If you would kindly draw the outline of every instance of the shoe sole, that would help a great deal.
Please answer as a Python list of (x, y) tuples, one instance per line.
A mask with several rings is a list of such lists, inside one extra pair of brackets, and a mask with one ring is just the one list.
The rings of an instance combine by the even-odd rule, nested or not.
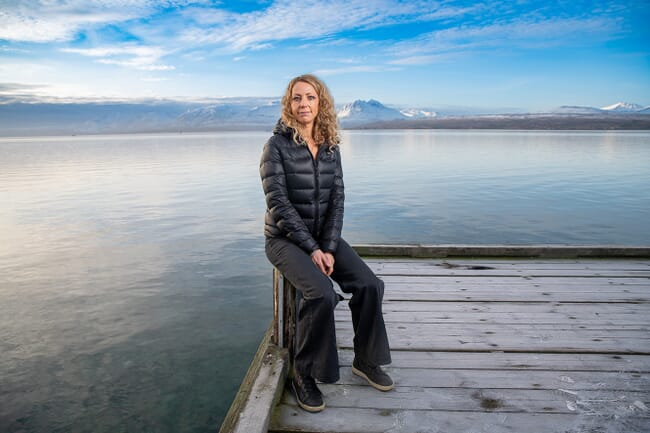
[(306, 411), (313, 413), (316, 413), (321, 411), (325, 409), (325, 404), (323, 403), (322, 405), (318, 406), (311, 406), (306, 404), (301, 401), (295, 388), (295, 386), (292, 382), (292, 388), (294, 392), (294, 395), (299, 406)]
[(373, 382), (365, 373), (358, 369), (353, 366), (352, 367), (352, 372), (358, 376), (364, 379), (372, 386), (376, 389), (380, 390), (381, 391), (389, 391), (393, 389), (395, 385), (394, 384), (394, 383), (390, 385), (383, 385)]

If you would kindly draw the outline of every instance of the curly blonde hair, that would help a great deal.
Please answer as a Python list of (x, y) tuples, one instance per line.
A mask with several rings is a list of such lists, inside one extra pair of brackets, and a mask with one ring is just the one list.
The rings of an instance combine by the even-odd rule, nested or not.
[(312, 86), (317, 91), (319, 102), (318, 113), (314, 123), (313, 133), (315, 142), (319, 145), (326, 143), (331, 147), (340, 143), (339, 133), (334, 101), (327, 87), (322, 80), (311, 74), (305, 74), (293, 78), (289, 83), (282, 99), (282, 103), (281, 120), (288, 126), (294, 129), (294, 140), (298, 143), (306, 142), (300, 134), (301, 127), (291, 112), (291, 103), (292, 91), (295, 84), (299, 82), (303, 82)]

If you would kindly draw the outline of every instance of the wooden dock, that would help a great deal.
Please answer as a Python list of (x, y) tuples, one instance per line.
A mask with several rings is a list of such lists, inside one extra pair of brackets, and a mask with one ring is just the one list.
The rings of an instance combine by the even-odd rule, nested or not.
[[(417, 258), (408, 257), (368, 258), (367, 262), (385, 283), (384, 312), (394, 362), (386, 368), (396, 382), (395, 390), (383, 394), (352, 374), (352, 328), (347, 302), (341, 302), (336, 311), (341, 380), (335, 384), (320, 384), (327, 407), (322, 413), (310, 414), (298, 408), (292, 394), (282, 389), (288, 363), (286, 353), (273, 357), (268, 347), (262, 353), (265, 381), (280, 384), (272, 396), (252, 390), (247, 400), (265, 400), (268, 408), (244, 412), (233, 409), (230, 418), (239, 413), (239, 420), (258, 418), (269, 432), (396, 433), (523, 432), (601, 432), (650, 432), (650, 258), (647, 249), (626, 249), (618, 254), (603, 251), (593, 256), (615, 254), (616, 258), (578, 258), (580, 249), (565, 250), (550, 255), (548, 249), (508, 254), (519, 258), (497, 258), (484, 247), (472, 253), (475, 257)], [(423, 251), (420, 246), (402, 251), (374, 249), (386, 255), (439, 256), (442, 250)], [(258, 433), (250, 424), (246, 429), (221, 430)]]

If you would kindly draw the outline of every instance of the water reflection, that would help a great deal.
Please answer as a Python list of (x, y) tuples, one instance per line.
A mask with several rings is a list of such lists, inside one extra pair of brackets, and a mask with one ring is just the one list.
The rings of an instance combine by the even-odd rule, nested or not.
[[(271, 315), (270, 268), (263, 254), (262, 223), (264, 204), (258, 174), (259, 154), (268, 132), (0, 139), (0, 431), (138, 431), (181, 432), (216, 431)], [(650, 244), (650, 193), (650, 133), (577, 133), (478, 131), (344, 131), (342, 146), (347, 195), (344, 234), (350, 242), (439, 243)]]
[[(572, 132), (486, 131), (370, 131), (348, 133), (349, 146), (343, 148), (347, 183), (355, 186), (347, 195), (346, 234), (354, 241), (429, 243), (584, 244), (647, 244), (650, 240), (650, 232), (644, 223), (650, 212), (650, 171), (647, 166), (650, 138), (647, 132)], [(616, 145), (617, 152), (604, 151)]]

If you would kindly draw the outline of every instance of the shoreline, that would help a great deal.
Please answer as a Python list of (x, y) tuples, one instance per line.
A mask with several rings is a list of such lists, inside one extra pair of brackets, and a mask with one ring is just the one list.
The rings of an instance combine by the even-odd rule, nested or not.
[[(351, 127), (342, 127), (340, 131), (346, 131), (397, 130), (403, 131), (410, 130), (424, 131), (428, 130), (443, 131), (460, 131), (477, 132), (481, 131), (526, 132), (556, 132), (573, 133), (588, 132), (595, 133), (599, 132), (638, 133), (650, 132), (650, 116), (644, 120), (642, 127), (627, 127), (623, 128), (613, 127), (609, 128), (585, 127), (541, 127), (536, 128), (514, 123), (510, 123), (507, 127), (498, 123), (498, 119), (489, 120), (471, 125), (468, 119), (449, 118), (436, 120), (434, 125), (426, 126), (424, 122), (431, 122), (431, 120), (413, 121), (385, 122), (378, 124), (368, 124)], [(37, 131), (32, 130), (26, 131), (18, 131), (5, 135), (4, 131), (0, 131), (0, 139), (52, 138), (81, 137), (144, 135), (190, 135), (220, 133), (236, 133), (259, 132), (270, 133), (272, 126), (265, 125), (242, 128), (233, 127), (211, 128), (197, 128), (190, 130), (180, 130), (172, 128), (135, 130), (131, 131), (118, 130), (96, 131), (51, 130)], [(461, 126), (461, 122), (466, 122), (468, 126)]]

